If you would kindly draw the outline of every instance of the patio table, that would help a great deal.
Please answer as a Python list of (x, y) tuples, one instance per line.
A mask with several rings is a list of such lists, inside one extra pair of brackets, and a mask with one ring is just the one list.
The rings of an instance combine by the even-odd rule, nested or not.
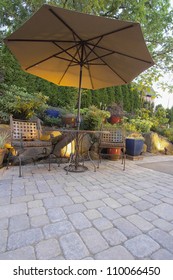
[[(63, 134), (68, 134), (71, 136), (68, 138), (75, 140), (75, 143), (74, 152), (71, 152), (70, 157), (70, 159), (68, 165), (64, 167), (68, 175), (68, 172), (83, 172), (89, 169), (84, 165), (84, 163), (86, 159), (86, 154), (85, 152), (85, 156), (82, 154), (80, 154), (80, 148), (82, 147), (83, 143), (84, 137), (89, 134), (94, 135), (99, 138), (99, 134), (104, 132), (103, 131), (84, 130), (66, 129), (59, 129), (57, 130)], [(90, 155), (90, 151), (92, 146), (95, 142), (92, 142), (87, 151), (87, 160), (88, 158), (91, 162), (94, 168), (94, 171), (96, 171), (97, 167), (92, 159)], [(109, 133), (108, 131), (107, 131), (103, 133)]]

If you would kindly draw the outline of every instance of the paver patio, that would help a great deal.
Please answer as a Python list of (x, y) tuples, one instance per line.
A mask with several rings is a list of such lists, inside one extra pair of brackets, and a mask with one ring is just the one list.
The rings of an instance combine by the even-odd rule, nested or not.
[(0, 259), (78, 259), (173, 259), (173, 174), (154, 170), (139, 165), (146, 163), (155, 166), (159, 162), (170, 162), (169, 167), (173, 162), (173, 156), (161, 156), (146, 156), (142, 161), (126, 161), (126, 171), (122, 171), (121, 161), (103, 161), (98, 170), (94, 172), (91, 163), (86, 161), (89, 171), (82, 173), (70, 173), (66, 175), (62, 164), (59, 168), (55, 163), (49, 173), (47, 164), (27, 165), (23, 167), (23, 178), (18, 178), (18, 166), (10, 167), (9, 171), (4, 168), (0, 169)]

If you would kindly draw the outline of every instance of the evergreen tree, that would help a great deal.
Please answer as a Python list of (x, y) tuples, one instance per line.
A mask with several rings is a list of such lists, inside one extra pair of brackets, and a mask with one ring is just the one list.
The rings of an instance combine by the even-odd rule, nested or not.
[(115, 103), (120, 104), (122, 107), (123, 105), (123, 96), (121, 86), (118, 86), (114, 88), (115, 92), (114, 91), (115, 97)]
[(82, 91), (81, 100), (81, 108), (89, 108), (92, 104), (92, 95), (91, 90), (84, 90)]
[(126, 85), (124, 85), (120, 88), (122, 89), (123, 101), (123, 107), (124, 111), (130, 112), (131, 110), (131, 98), (128, 86)]

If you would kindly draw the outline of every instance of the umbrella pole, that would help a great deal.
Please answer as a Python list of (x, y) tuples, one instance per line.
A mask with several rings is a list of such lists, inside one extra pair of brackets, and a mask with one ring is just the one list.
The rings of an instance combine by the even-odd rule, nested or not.
[(80, 141), (79, 137), (81, 136), (79, 136), (80, 124), (81, 120), (80, 115), (81, 99), (81, 94), (82, 88), (81, 90), (82, 80), (82, 70), (83, 66), (81, 62), (80, 67), (80, 71), (79, 82), (78, 99), (78, 103), (77, 120), (77, 127), (76, 144), (76, 150), (75, 163), (75, 167), (76, 171), (79, 165), (79, 147)]

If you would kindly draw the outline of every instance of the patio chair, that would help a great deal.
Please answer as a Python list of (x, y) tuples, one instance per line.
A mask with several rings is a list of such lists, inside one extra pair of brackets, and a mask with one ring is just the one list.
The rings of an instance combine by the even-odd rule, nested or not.
[(123, 168), (123, 172), (125, 169), (125, 165), (126, 153), (125, 155), (126, 149), (125, 132), (123, 128), (107, 127), (102, 126), (101, 130), (104, 132), (100, 133), (99, 146), (99, 158), (101, 163), (102, 156), (103, 157), (109, 158), (111, 157), (115, 157), (115, 154), (111, 153), (107, 153), (111, 150), (109, 149), (120, 149), (120, 156), (122, 160)]
[[(22, 162), (26, 159), (31, 159), (35, 162), (36, 158), (48, 157), (52, 150), (52, 143), (51, 139), (46, 141), (45, 140), (41, 140), (42, 132), (42, 128), (39, 119), (33, 121), (14, 119), (11, 115), (10, 117), (11, 139), (11, 146), (15, 149), (16, 153), (16, 156), (19, 162), (19, 177), (23, 176), (22, 175)], [(11, 155), (9, 155), (7, 166), (8, 168), (10, 157)]]

